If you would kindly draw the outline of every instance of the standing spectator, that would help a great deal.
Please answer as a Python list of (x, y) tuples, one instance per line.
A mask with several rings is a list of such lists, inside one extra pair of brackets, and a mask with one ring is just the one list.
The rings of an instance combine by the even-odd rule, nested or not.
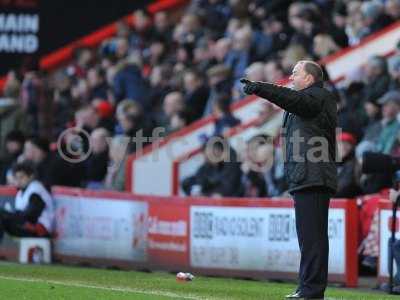
[(21, 237), (51, 237), (54, 227), (54, 205), (52, 197), (40, 181), (36, 180), (34, 174), (34, 168), (30, 165), (26, 163), (16, 164), (13, 170), (16, 186), (19, 190), (15, 199), (15, 211), (0, 210), (0, 237), (2, 238), (5, 232), (11, 235)]

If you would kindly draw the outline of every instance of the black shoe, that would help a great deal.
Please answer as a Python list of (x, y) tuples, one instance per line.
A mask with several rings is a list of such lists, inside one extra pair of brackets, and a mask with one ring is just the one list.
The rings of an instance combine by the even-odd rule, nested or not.
[(297, 291), (293, 293), (286, 296), (285, 298), (288, 299), (309, 300), (307, 299), (322, 300), (325, 298), (322, 296), (306, 296), (304, 295), (300, 292)]

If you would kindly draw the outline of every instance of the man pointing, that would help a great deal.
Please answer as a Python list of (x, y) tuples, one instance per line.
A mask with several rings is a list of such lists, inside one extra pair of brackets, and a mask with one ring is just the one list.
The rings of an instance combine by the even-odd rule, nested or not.
[(293, 89), (288, 88), (269, 83), (259, 82), (253, 82), (246, 79), (240, 80), (244, 85), (243, 89), (246, 94), (255, 94), (277, 105), (286, 110), (283, 121), (282, 136), (285, 152), (285, 176), (289, 186), (289, 192), (293, 197), (295, 206), (296, 226), (301, 257), (299, 273), (299, 284), (297, 290), (292, 294), (285, 297), (289, 299), (323, 299), (327, 283), (329, 246), (327, 230), (328, 220), (328, 211), (330, 199), (336, 192), (337, 182), (337, 172), (335, 162), (337, 112), (335, 95), (323, 88), (323, 73), (321, 67), (313, 61), (299, 61), (294, 68), (290, 79), (293, 85)]

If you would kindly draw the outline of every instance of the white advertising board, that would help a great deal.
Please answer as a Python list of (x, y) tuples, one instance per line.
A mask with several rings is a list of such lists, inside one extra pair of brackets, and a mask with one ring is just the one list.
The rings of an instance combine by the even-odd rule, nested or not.
[(146, 261), (148, 204), (145, 202), (128, 201), (113, 199), (86, 197), (81, 196), (55, 195), (57, 209), (56, 210), (56, 224), (57, 237), (55, 240), (54, 249), (57, 254), (83, 257), (126, 260), (142, 262)]
[[(300, 256), (296, 232), (294, 208), (254, 207), (233, 207), (201, 206), (191, 206), (191, 230), (190, 245), (191, 249), (190, 262), (192, 267), (240, 270), (280, 272), (298, 272)], [(329, 216), (329, 242), (330, 246), (329, 269), (330, 274), (344, 274), (346, 265), (345, 224), (345, 209), (330, 209)]]

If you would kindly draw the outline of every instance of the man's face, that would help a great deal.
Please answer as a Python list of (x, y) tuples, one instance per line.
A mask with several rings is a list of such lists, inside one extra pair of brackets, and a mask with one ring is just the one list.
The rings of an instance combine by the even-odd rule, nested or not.
[(295, 90), (301, 90), (308, 87), (309, 86), (313, 83), (313, 79), (312, 75), (306, 73), (304, 69), (304, 63), (300, 63), (302, 62), (296, 64), (293, 70), (292, 74), (289, 78), (292, 82), (293, 86)]
[(23, 172), (16, 172), (14, 175), (15, 184), (18, 189), (23, 189), (27, 187), (30, 182), (33, 178), (32, 176), (29, 176)]

